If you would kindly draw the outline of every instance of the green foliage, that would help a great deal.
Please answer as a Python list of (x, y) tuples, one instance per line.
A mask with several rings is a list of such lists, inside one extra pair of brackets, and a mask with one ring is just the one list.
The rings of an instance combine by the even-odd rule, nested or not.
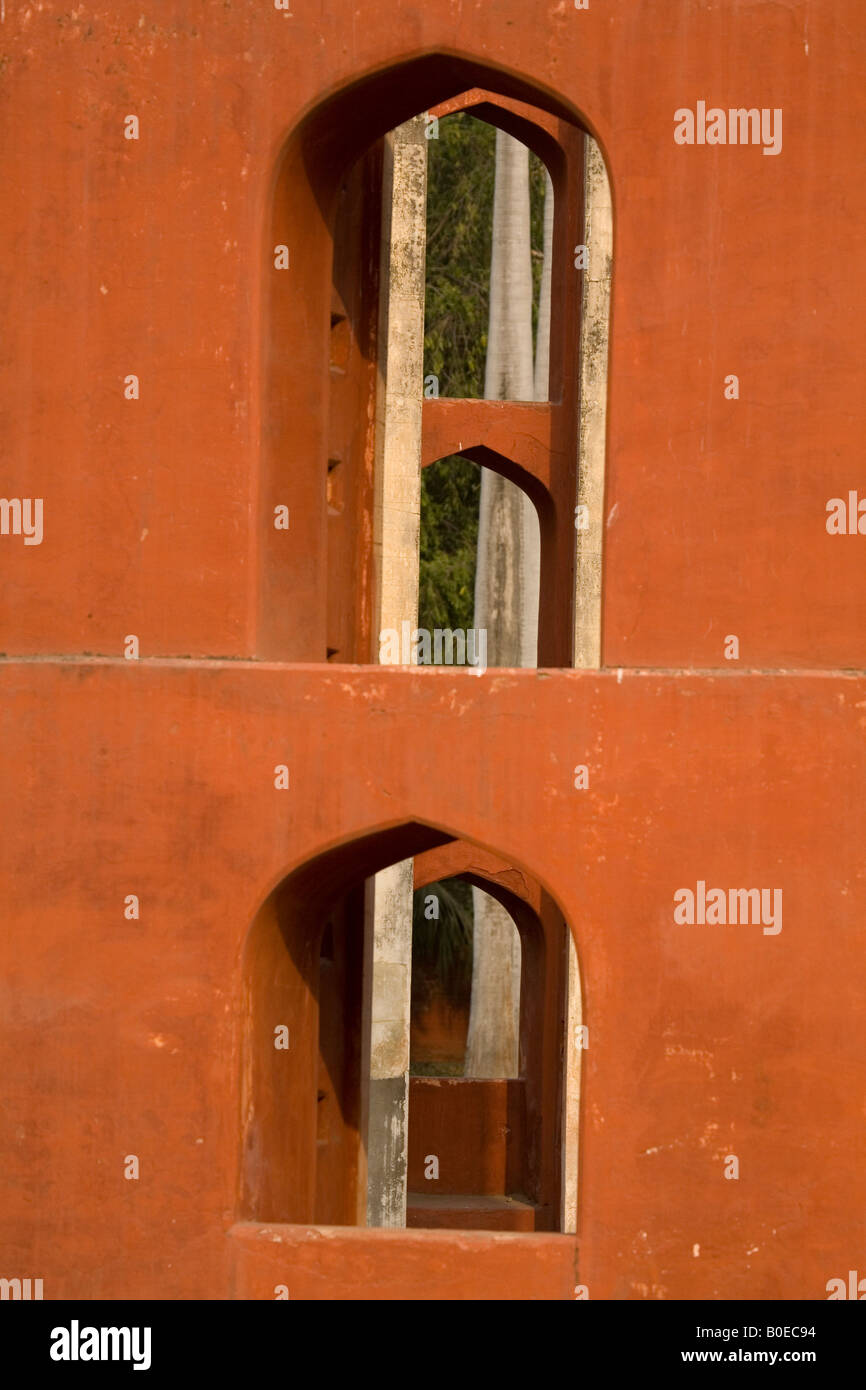
[[(445, 1001), (459, 1015), (469, 1009), (473, 958), (473, 903), (471, 886), (460, 880), (451, 879), (433, 883), (415, 892), (413, 899), (411, 1006), (413, 1018), (418, 1019), (435, 1000)], [(450, 1060), (420, 1060), (413, 1047), (410, 1063), (411, 1075), (463, 1075), (463, 1056)], [(431, 895), (438, 900), (439, 919), (428, 919), (425, 915), (425, 903)]]
[(410, 1064), (410, 1075), (415, 1076), (448, 1077), (464, 1076), (465, 1072), (463, 1061), (457, 1062), (446, 1062), (441, 1060), (431, 1061), (422, 1061), (412, 1060)]
[[(473, 914), (471, 886), (461, 880), (451, 879), (431, 884), (415, 892), (413, 898), (413, 928), (412, 949), (413, 975), (436, 975), (448, 993), (454, 993), (467, 986), (471, 979), (472, 963), (472, 930)], [(425, 902), (430, 895), (438, 899), (439, 919), (428, 919), (425, 915)]]
[(546, 170), (542, 161), (530, 151), (529, 162), (531, 265), (533, 278), (533, 347), (537, 351), (537, 327), (541, 280), (544, 256), (544, 213), (546, 182)]
[[(424, 374), (438, 377), (440, 395), (461, 398), (483, 397), (487, 340), (495, 167), (495, 128), (462, 112), (439, 121), (439, 139), (428, 141), (428, 170)], [(529, 159), (531, 258), (534, 290), (533, 333), (537, 323), (537, 302), (543, 262), (543, 227), (546, 169), (532, 152)]]
[(427, 236), (425, 322), (425, 376), (432, 373), (438, 377), (440, 395), (465, 398), (482, 397), (487, 339), (495, 161), (495, 128), (461, 113), (439, 122), (439, 139), (428, 141)]
[(462, 457), (456, 456), (437, 461), (424, 470), (422, 475), (419, 601), (419, 626), (429, 629), (471, 629), (474, 619), (474, 593), (481, 470), (477, 465)]
[[(461, 398), (483, 397), (489, 306), (489, 284), (495, 168), (495, 129), (463, 112), (439, 121), (439, 139), (428, 141), (427, 249), (424, 374), (438, 377), (440, 395)], [(426, 628), (472, 628), (481, 470), (465, 458), (451, 457), (426, 468), (422, 473), (419, 626)], [(544, 165), (530, 154), (531, 239), (535, 322), (543, 257)]]

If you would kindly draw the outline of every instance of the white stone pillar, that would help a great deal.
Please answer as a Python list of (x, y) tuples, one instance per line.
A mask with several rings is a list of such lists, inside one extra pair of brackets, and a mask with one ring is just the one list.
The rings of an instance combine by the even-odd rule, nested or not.
[[(376, 577), (375, 661), (379, 659), (379, 632), (390, 628), (401, 634), (404, 620), (417, 627), (419, 572), (420, 497), (426, 230), (427, 151), (424, 116), (419, 116), (390, 133), (385, 142), (376, 461), (375, 465), (374, 542)], [(369, 1081), (366, 1111), (367, 1223), (371, 1226), (405, 1226), (406, 1214), (407, 1131), (411, 973), (413, 860), (406, 860), (377, 874), (368, 893), (365, 998), (366, 1053)]]
[(575, 653), (574, 666), (596, 670), (601, 664), (601, 588), (603, 543), (605, 520), (603, 515), (606, 451), (606, 420), (608, 377), (609, 326), (613, 240), (611, 193), (603, 156), (595, 141), (589, 135), (585, 136), (585, 212), (584, 237), (588, 250), (588, 267), (584, 270), (580, 343), (581, 376), (580, 390), (578, 503), (586, 507), (587, 530), (576, 529)]
[[(603, 508), (606, 458), (606, 414), (608, 379), (609, 324), (613, 240), (611, 192), (603, 157), (595, 141), (585, 135), (585, 242), (588, 248), (588, 267), (584, 270), (581, 327), (581, 382), (579, 430), (579, 474), (577, 502), (585, 505), (589, 529), (576, 531), (575, 618), (574, 666), (597, 670), (601, 664), (602, 555), (604, 528)], [(578, 956), (572, 936), (567, 941), (566, 1049), (563, 1082), (563, 1118), (561, 1230), (576, 1232), (579, 1152), (579, 1116), (582, 1050), (581, 1046), (582, 1004)]]

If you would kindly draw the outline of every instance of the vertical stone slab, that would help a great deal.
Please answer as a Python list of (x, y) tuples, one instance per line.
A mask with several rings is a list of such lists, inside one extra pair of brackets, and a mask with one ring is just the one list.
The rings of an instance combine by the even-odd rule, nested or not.
[(562, 1162), (561, 1232), (575, 1233), (577, 1229), (579, 1158), (579, 1114), (582, 1053), (579, 1043), (582, 1014), (582, 1006), (578, 958), (574, 941), (569, 932), (566, 943), (567, 962), (566, 979), (566, 1033), (563, 1057), (563, 1095)]
[[(487, 631), (487, 659), (492, 666), (507, 668), (536, 665), (540, 560), (540, 536), (536, 512), (528, 496), (510, 480), (484, 467), (481, 477), (474, 618), (476, 629)], [(490, 277), (490, 304), (484, 390), (486, 400), (533, 400), (532, 291), (530, 246), (529, 150), (520, 140), (497, 129)], [(487, 894), (473, 886), (473, 963), (470, 1012), (464, 1075), (476, 1078), (517, 1077), (519, 1068), (520, 986), (521, 952), (517, 930), (507, 910)], [(546, 330), (540, 313), (539, 340), (549, 330), (549, 311)]]
[(408, 859), (377, 874), (371, 886), (368, 925), (372, 930), (372, 959), (369, 977), (369, 1092), (367, 1110), (367, 1222), (368, 1226), (404, 1227), (406, 1218), (406, 1181), (408, 1154), (408, 1102), (411, 971), (413, 861)]
[(610, 304), (613, 239), (611, 193), (603, 156), (594, 139), (585, 135), (585, 238), (588, 249), (588, 264), (583, 273), (580, 355), (579, 481), (577, 502), (586, 508), (587, 529), (576, 529), (576, 570), (574, 666), (596, 670), (601, 664), (601, 588), (604, 527), (604, 503)]
[[(401, 635), (403, 622), (417, 626), (418, 603), (426, 229), (427, 148), (423, 115), (394, 130), (386, 139), (383, 191), (383, 226), (374, 523), (376, 586), (375, 660), (379, 658), (379, 633), (389, 628)], [(368, 1226), (405, 1227), (412, 923), (413, 863), (409, 859), (376, 875), (368, 894), (365, 993), (365, 1070), (370, 1082), (366, 1108), (367, 1194), (366, 1214)]]
[[(613, 242), (611, 191), (603, 157), (597, 143), (586, 134), (584, 170), (584, 233), (588, 250), (588, 264), (583, 273), (580, 352), (580, 389), (578, 503), (585, 507), (589, 528), (576, 530), (574, 666), (597, 670), (601, 663), (602, 555), (603, 551), (610, 304)], [(575, 941), (569, 936), (566, 945), (566, 1039), (563, 1074), (562, 1176), (561, 1231), (577, 1231), (582, 1004), (579, 965)]]
[(391, 627), (399, 633), (404, 619), (416, 626), (419, 570), (420, 500), (426, 229), (427, 148), (424, 117), (416, 117), (386, 137), (383, 189), (383, 259), (381, 283), (374, 520), (374, 550), (378, 623), (374, 660), (379, 656), (378, 631)]

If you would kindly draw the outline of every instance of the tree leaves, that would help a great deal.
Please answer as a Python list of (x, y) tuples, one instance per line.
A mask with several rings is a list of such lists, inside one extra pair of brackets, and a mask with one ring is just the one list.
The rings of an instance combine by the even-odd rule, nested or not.
[[(483, 396), (489, 308), (489, 291), (495, 163), (495, 128), (462, 112), (439, 121), (439, 139), (428, 141), (427, 248), (424, 376), (436, 375), (441, 396), (478, 399)], [(462, 457), (450, 457), (425, 468), (422, 474), (419, 627), (471, 629), (474, 619), (474, 596), (481, 469)], [(541, 161), (530, 154), (531, 234), (535, 324), (542, 261), (545, 172)]]

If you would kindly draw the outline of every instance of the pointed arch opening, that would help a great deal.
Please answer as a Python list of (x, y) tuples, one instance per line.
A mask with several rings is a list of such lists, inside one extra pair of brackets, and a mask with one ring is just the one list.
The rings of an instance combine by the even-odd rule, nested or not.
[[(393, 323), (388, 321), (387, 268), (378, 252), (386, 228), (380, 191), (388, 165), (385, 135), (419, 112), (445, 120), (459, 113), (494, 125), (524, 143), (545, 165), (554, 191), (550, 343), (542, 429), (548, 440), (555, 544), (549, 563), (555, 586), (548, 607), (557, 618), (543, 624), (537, 661), (544, 666), (571, 665), (575, 642), (575, 570), (582, 546), (575, 539), (578, 480), (581, 278), (574, 256), (583, 234), (585, 124), (578, 113), (529, 78), (453, 54), (435, 52), (360, 78), (312, 110), (285, 143), (276, 174), (266, 245), (262, 522), (258, 649), (265, 658), (311, 661), (363, 662), (377, 657), (383, 566), (403, 564), (403, 555), (389, 558), (376, 516), (383, 416), (382, 380), (401, 374), (399, 359), (382, 373)], [(449, 407), (475, 403), (427, 398), (423, 406), (425, 434)], [(270, 268), (276, 246), (285, 247), (291, 263), (285, 273)], [(288, 536), (270, 523), (278, 506), (292, 517)], [(396, 394), (406, 399), (406, 385), (421, 398), (421, 380), (398, 383)], [(479, 447), (491, 447), (484, 424)]]
[[(369, 1122), (371, 1029), (364, 965), (364, 902), (366, 886), (381, 869), (415, 856), (417, 886), (451, 876), (481, 887), (505, 906), (520, 934), (523, 959), (518, 1076), (476, 1082), (447, 1098), (417, 1088), (415, 1138), (402, 1161), (412, 1183), (419, 1143), (425, 1158), (438, 1143), (439, 1195), (448, 1199), (414, 1213), (411, 1224), (477, 1225), (473, 1228), (561, 1230), (565, 1113), (562, 1038), (566, 1002), (564, 964), (569, 931), (558, 905), (533, 877), (472, 842), (457, 839), (447, 830), (415, 822), (375, 831), (328, 850), (289, 873), (261, 905), (248, 932), (242, 957), (241, 1145), (237, 1219), (245, 1222), (330, 1225), (364, 1225), (366, 1208), (366, 1126)], [(512, 1115), (508, 1134), (496, 1132), (497, 1116)], [(472, 1152), (486, 1153), (480, 1168), (469, 1160)]]

